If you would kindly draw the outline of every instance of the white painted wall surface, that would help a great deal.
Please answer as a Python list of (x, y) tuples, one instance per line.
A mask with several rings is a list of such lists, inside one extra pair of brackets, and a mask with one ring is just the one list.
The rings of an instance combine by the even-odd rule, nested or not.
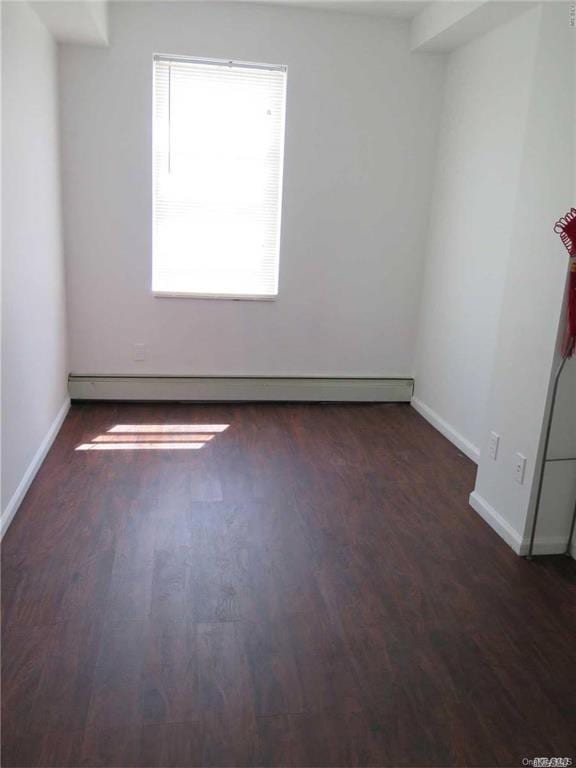
[(67, 398), (66, 377), (67, 372), (64, 279), (60, 221), (60, 194), (56, 51), (54, 41), (26, 2), (2, 2), (2, 389), (2, 512), (6, 509)]
[(106, 0), (29, 0), (32, 7), (56, 41), (66, 41), (86, 45), (107, 45), (108, 39), (107, 4)]
[[(444, 62), (439, 55), (409, 53), (409, 25), (399, 21), (259, 5), (151, 2), (147, 3), (113, 3), (110, 9), (110, 48), (100, 50), (64, 45), (60, 53), (62, 108), (65, 230), (70, 324), (71, 370), (76, 373), (335, 375), (403, 376), (412, 374), (418, 303)], [(152, 54), (158, 52), (288, 64), (287, 124), (279, 298), (275, 303), (153, 298), (151, 294), (151, 172)], [(141, 364), (132, 360), (133, 343), (146, 343), (148, 358)]]
[(537, 37), (538, 11), (527, 12), (457, 50), (448, 57), (446, 85), (428, 242), (426, 270), (422, 297), (418, 351), (415, 373), (415, 397), (450, 427), (454, 435), (470, 446), (469, 454), (478, 453), (486, 432), (485, 419), (500, 321), (500, 312), (505, 286), (524, 133)]
[[(575, 43), (574, 30), (568, 26), (568, 3), (547, 3), (538, 8), (539, 22), (538, 46), (533, 76), (514, 219), (514, 225), (490, 395), (486, 411), (484, 445), (490, 429), (502, 434), (500, 459), (492, 462), (485, 451), (481, 457), (475, 492), (476, 501), (483, 501), (498, 513), (514, 533), (518, 546), (528, 538), (536, 493), (535, 472), (542, 447), (542, 438), (566, 278), (566, 252), (553, 228), (554, 222), (566, 209), (572, 196), (573, 146), (572, 100), (573, 86), (572, 50)], [(513, 467), (516, 450), (528, 457), (524, 485), (515, 482)], [(538, 537), (547, 538), (546, 528), (539, 528)]]

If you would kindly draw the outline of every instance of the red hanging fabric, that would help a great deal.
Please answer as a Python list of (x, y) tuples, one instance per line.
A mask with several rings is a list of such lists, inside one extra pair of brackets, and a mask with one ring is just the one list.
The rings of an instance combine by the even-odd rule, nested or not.
[(570, 357), (574, 355), (576, 350), (576, 208), (572, 207), (566, 215), (557, 221), (554, 230), (560, 237), (570, 256), (570, 267), (568, 291), (567, 329), (563, 347), (563, 356)]

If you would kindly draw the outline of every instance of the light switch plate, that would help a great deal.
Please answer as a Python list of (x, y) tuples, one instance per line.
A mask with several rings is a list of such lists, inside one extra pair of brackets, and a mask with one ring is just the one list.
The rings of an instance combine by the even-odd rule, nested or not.
[(144, 361), (146, 357), (146, 347), (144, 343), (135, 343), (134, 346), (134, 350), (133, 357), (134, 361)]
[(488, 448), (490, 457), (495, 461), (497, 460), (498, 452), (499, 447), (500, 435), (495, 432), (491, 432), (489, 442)]

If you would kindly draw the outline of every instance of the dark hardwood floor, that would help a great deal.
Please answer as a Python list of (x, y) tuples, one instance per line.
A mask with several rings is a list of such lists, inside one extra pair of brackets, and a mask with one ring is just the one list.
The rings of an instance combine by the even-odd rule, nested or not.
[[(75, 405), (4, 540), (2, 562), (3, 766), (407, 766), (518, 766), (533, 756), (576, 756), (576, 563), (560, 557), (528, 562), (518, 558), (466, 504), (476, 468), (407, 405), (228, 405)], [(203, 442), (199, 429), (174, 433), (169, 425), (230, 425), (197, 449), (142, 450), (125, 446), (172, 442)], [(143, 425), (143, 432), (127, 432), (127, 425)]]

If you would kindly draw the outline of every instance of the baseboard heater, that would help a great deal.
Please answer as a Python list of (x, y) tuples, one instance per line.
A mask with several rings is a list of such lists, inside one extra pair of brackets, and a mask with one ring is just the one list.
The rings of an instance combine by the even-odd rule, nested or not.
[(410, 402), (414, 383), (412, 378), (384, 378), (362, 377), (345, 378), (305, 377), (156, 376), (102, 375), (71, 375), (69, 377), (69, 393), (72, 400), (180, 401), (189, 402), (230, 402), (253, 401), (288, 402), (292, 401), (325, 402)]

